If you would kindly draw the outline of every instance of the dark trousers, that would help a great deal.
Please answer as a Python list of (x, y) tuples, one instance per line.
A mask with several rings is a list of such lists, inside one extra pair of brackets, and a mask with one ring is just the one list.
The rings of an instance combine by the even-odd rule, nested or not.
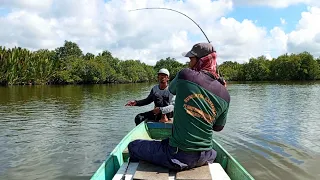
[[(144, 121), (147, 122), (158, 122), (161, 118), (161, 113), (160, 113), (156, 115), (155, 116), (153, 112), (151, 111), (153, 110), (146, 112), (138, 114), (135, 118), (135, 124), (138, 125), (142, 122)], [(165, 115), (167, 115), (167, 118), (171, 118), (173, 117), (173, 113), (169, 113)]]
[(217, 154), (215, 150), (211, 150), (198, 152), (188, 152), (182, 151), (176, 148), (169, 145), (169, 139), (165, 139), (161, 141), (140, 140), (136, 140), (129, 143), (128, 148), (130, 156), (130, 161), (135, 162), (142, 160), (158, 165), (166, 167), (172, 170), (180, 171), (197, 167), (208, 164), (209, 163), (213, 163), (215, 159)]

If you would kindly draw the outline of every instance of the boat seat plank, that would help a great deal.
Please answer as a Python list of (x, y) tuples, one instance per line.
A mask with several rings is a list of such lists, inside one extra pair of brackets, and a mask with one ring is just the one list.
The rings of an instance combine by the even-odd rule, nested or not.
[(213, 179), (211, 177), (210, 170), (208, 165), (205, 166), (204, 166), (193, 168), (188, 170), (180, 171), (176, 173), (176, 180), (209, 180)]
[(231, 179), (222, 167), (221, 164), (217, 163), (209, 163), (209, 165), (211, 176), (213, 180), (231, 180)]
[(145, 161), (140, 161), (136, 171), (133, 178), (135, 180), (155, 180), (153, 179), (162, 180), (168, 180), (169, 178), (169, 169), (164, 167), (155, 165), (156, 164), (149, 163)]
[(207, 165), (179, 172), (171, 171), (167, 168), (143, 161), (138, 162), (132, 162), (128, 165), (127, 161), (122, 165), (112, 180), (120, 180), (124, 173), (127, 166), (128, 168), (127, 172), (125, 176), (125, 180), (147, 180), (151, 179), (164, 180), (217, 180), (231, 180), (230, 178), (219, 163), (214, 163)]
[(137, 162), (130, 162), (129, 167), (128, 164), (128, 162), (124, 162), (122, 166), (119, 169), (115, 175), (112, 180), (121, 180), (122, 177), (128, 165), (128, 168), (126, 173), (125, 176), (125, 180), (132, 180), (133, 178), (134, 173), (135, 173), (139, 163)]
[(177, 172), (176, 176), (176, 180), (230, 180), (229, 176), (227, 174), (219, 163), (213, 163), (208, 165), (207, 165), (190, 169), (188, 170)]

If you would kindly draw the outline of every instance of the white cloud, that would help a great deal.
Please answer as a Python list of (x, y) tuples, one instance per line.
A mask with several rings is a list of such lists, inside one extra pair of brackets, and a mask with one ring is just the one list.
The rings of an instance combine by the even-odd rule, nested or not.
[(320, 8), (316, 7), (310, 7), (308, 12), (305, 12), (301, 13), (302, 18), (300, 20), (297, 26), (297, 29), (293, 31), (288, 34), (288, 40), (287, 44), (289, 53), (290, 52), (295, 52), (308, 51), (313, 53), (316, 57), (320, 56), (320, 24), (316, 22), (318, 22), (320, 18)]
[(275, 8), (284, 8), (288, 7), (292, 5), (302, 4), (313, 5), (318, 5), (320, 4), (318, 0), (234, 0), (232, 1), (236, 4), (234, 5), (252, 5), (267, 6)]
[(286, 20), (284, 18), (280, 18), (280, 21), (282, 25), (283, 25), (287, 24)]
[(208, 33), (210, 37), (213, 37), (213, 42), (212, 43), (216, 48), (217, 52), (219, 52), (219, 57), (223, 58), (223, 60), (235, 60), (241, 62), (246, 61), (253, 56), (258, 56), (264, 54), (265, 47), (260, 45), (262, 41), (266, 38), (267, 32), (264, 28), (258, 27), (250, 20), (244, 20), (241, 22), (236, 21), (234, 18), (226, 18), (222, 17), (219, 21), (212, 25), (212, 26), (216, 28), (210, 28), (210, 24), (207, 28)]
[(288, 51), (287, 47), (287, 43), (288, 39), (287, 35), (282, 29), (278, 27), (274, 27), (274, 28), (270, 30), (270, 37), (269, 37), (267, 42), (265, 43), (268, 45), (268, 49), (275, 54), (279, 55), (282, 54), (286, 53)]
[[(223, 17), (235, 7), (231, 0), (221, 0), (217, 1), (203, 0), (201, 5), (195, 0), (182, 1), (164, 0), (113, 0), (106, 2), (102, 0), (47, 0), (40, 3), (34, 3), (37, 1), (0, 0), (0, 7), (10, 8), (11, 12), (7, 15), (0, 17), (0, 45), (4, 45), (9, 47), (20, 46), (32, 49), (46, 48), (51, 49), (63, 45), (65, 39), (78, 43), (84, 53), (89, 52), (96, 54), (104, 50), (110, 50), (113, 55), (122, 59), (138, 59), (149, 64), (154, 65), (157, 60), (170, 56), (176, 58), (181, 62), (187, 62), (186, 58), (181, 57), (181, 53), (189, 50), (194, 43), (207, 41), (198, 27), (185, 17), (175, 12), (162, 10), (147, 10), (130, 12), (127, 10), (146, 7), (168, 7), (186, 13), (201, 26), (217, 50), (220, 63), (226, 60), (242, 62), (246, 61), (251, 57), (263, 55), (270, 58), (286, 52), (300, 52), (306, 50), (318, 54), (320, 39), (320, 28), (315, 22), (319, 17), (319, 8), (310, 8), (308, 12), (303, 13), (296, 30), (287, 34), (279, 27), (275, 27), (269, 31), (263, 27), (256, 26), (256, 21), (247, 19), (239, 22), (233, 18)], [(235, 4), (240, 2), (235, 0)]]
[(24, 8), (35, 11), (44, 11), (49, 10), (52, 4), (53, 0), (40, 0), (42, 1), (36, 0), (0, 0), (0, 7), (15, 8)]
[(266, 59), (271, 60), (272, 60), (272, 56), (268, 53), (266, 55), (265, 53)]

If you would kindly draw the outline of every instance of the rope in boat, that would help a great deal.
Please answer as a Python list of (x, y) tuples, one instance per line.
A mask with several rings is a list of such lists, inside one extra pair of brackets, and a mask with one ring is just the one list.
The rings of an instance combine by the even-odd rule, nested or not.
[(129, 156), (128, 164), (125, 170), (125, 173), (124, 171), (122, 178), (121, 176), (121, 180), (125, 180), (125, 178), (129, 165), (131, 161), (130, 162), (130, 158)]

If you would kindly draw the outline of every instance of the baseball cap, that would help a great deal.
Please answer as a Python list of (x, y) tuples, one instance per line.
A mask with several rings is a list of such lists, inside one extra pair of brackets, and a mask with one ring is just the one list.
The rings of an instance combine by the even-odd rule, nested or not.
[(181, 54), (185, 57), (196, 57), (201, 58), (211, 53), (216, 52), (213, 46), (209, 43), (198, 43), (194, 45), (190, 51), (183, 53)]
[(159, 70), (158, 73), (158, 74), (162, 73), (168, 75), (169, 76), (170, 75), (168, 70), (164, 68), (163, 68)]

